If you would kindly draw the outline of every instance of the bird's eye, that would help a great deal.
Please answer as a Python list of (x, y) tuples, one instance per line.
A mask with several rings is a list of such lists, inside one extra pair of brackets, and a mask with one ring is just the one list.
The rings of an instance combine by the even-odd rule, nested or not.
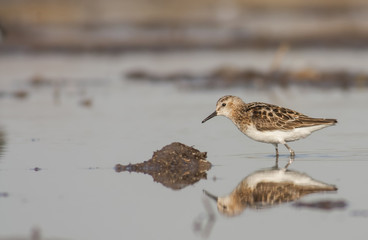
[(225, 107), (226, 105), (226, 103), (222, 103), (222, 106)]

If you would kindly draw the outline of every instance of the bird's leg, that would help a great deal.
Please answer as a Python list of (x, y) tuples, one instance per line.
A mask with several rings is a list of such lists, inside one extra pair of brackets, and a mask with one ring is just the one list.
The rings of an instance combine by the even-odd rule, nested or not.
[(274, 144), (276, 152), (276, 157), (278, 157), (279, 156), (278, 145), (279, 144)]
[(275, 163), (275, 167), (273, 168), (278, 169), (278, 165), (279, 155), (276, 155)]
[(286, 170), (291, 164), (294, 160), (295, 158), (295, 153), (294, 155), (290, 155), (289, 160), (289, 162), (285, 165), (284, 169)]
[(278, 161), (279, 155), (278, 148), (278, 144), (273, 144), (275, 147), (276, 154), (275, 167), (277, 170), (278, 166)]
[(290, 152), (290, 156), (295, 156), (295, 153), (286, 143), (284, 144), (285, 146), (289, 151)]

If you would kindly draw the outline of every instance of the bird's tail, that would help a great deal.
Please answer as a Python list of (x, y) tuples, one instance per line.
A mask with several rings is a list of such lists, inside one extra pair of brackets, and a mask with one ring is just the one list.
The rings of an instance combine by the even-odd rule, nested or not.
[(321, 123), (329, 124), (330, 125), (334, 125), (338, 123), (337, 119), (317, 119), (321, 121)]
[(331, 126), (336, 124), (338, 120), (334, 119), (316, 118), (300, 118), (299, 120), (301, 121), (304, 126), (309, 126), (322, 125), (326, 125)]

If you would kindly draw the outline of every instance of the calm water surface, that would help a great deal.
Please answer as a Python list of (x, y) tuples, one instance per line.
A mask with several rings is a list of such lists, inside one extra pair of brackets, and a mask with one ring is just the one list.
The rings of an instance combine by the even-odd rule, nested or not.
[[(368, 232), (368, 191), (365, 186), (368, 181), (368, 125), (367, 90), (338, 90), (322, 91), (314, 89), (273, 89), (267, 92), (253, 89), (199, 90), (172, 85), (130, 82), (123, 79), (124, 72), (137, 66), (164, 72), (170, 69), (183, 69), (198, 72), (224, 64), (253, 65), (266, 70), (271, 61), (272, 52), (212, 53), (175, 55), (126, 55), (113, 57), (88, 55), (66, 56), (43, 55), (29, 56), (0, 56), (0, 239), (29, 236), (32, 228), (40, 228), (43, 238), (84, 240), (105, 239), (217, 239), (273, 238), (278, 235), (284, 239), (349, 239), (364, 239)], [(290, 169), (305, 173), (315, 179), (339, 187), (337, 192), (310, 194), (299, 201), (308, 202), (326, 200), (346, 202), (347, 207), (329, 210), (294, 207), (291, 202), (264, 209), (245, 209), (239, 216), (227, 217), (217, 211), (216, 204), (203, 194), (203, 189), (220, 196), (228, 195), (242, 179), (258, 170), (271, 167), (275, 164), (274, 146), (252, 141), (238, 131), (228, 119), (219, 116), (201, 125), (201, 120), (213, 112), (218, 98), (226, 94), (238, 95), (246, 101), (265, 101), (295, 109), (311, 116), (337, 118), (338, 125), (317, 132), (306, 139), (289, 144), (298, 154)], [(213, 165), (205, 179), (179, 190), (173, 190), (153, 181), (150, 175), (114, 171), (115, 164), (137, 163), (150, 159), (153, 152), (174, 141), (178, 141), (208, 153), (208, 159)], [(344, 68), (362, 71), (367, 70), (360, 60), (366, 58), (367, 54), (359, 53), (334, 52), (320, 55), (316, 52), (294, 53), (285, 63), (288, 67), (317, 66), (324, 68)], [(51, 79), (51, 83), (33, 88), (28, 82), (35, 74)], [(359, 57), (355, 64), (335, 58), (339, 54)], [(287, 150), (280, 145), (281, 154), (279, 161), (282, 166), (288, 162)], [(12, 93), (19, 90), (28, 91), (28, 96), (23, 99), (13, 97)], [(80, 103), (85, 100), (91, 100), (90, 107)]]

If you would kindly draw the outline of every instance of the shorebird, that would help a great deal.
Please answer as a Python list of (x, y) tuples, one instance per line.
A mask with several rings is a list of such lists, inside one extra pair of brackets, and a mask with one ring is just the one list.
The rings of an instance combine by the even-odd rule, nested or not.
[(269, 169), (259, 170), (245, 177), (229, 195), (222, 197), (218, 197), (204, 190), (203, 190), (206, 195), (217, 202), (217, 207), (219, 212), (228, 216), (233, 216), (238, 215), (247, 208), (257, 209), (269, 207), (283, 203), (295, 201), (306, 195), (313, 193), (332, 191), (337, 191), (337, 187), (314, 179), (306, 174), (292, 170), (288, 170), (276, 168), (271, 168)]
[(266, 103), (259, 102), (245, 103), (239, 97), (228, 95), (220, 98), (217, 102), (215, 111), (202, 121), (202, 123), (216, 116), (224, 116), (228, 118), (237, 126), (240, 131), (250, 138), (256, 141), (273, 144), (275, 147), (277, 157), (279, 155), (278, 144), (284, 144), (290, 153), (290, 156), (295, 156), (295, 152), (287, 144), (287, 142), (292, 142), (307, 137), (313, 132), (329, 126), (336, 125), (337, 119), (313, 118), (290, 109)]

